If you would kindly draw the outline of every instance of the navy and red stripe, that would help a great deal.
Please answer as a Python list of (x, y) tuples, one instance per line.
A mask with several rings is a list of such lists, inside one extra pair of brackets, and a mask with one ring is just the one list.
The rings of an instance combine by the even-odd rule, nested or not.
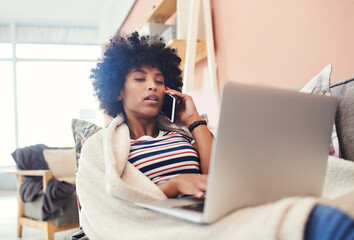
[(193, 139), (186, 135), (178, 132), (171, 132), (167, 131), (162, 133), (160, 133), (158, 137), (145, 140), (132, 140), (129, 158), (129, 161), (156, 184), (166, 181), (179, 174), (190, 173), (200, 174), (200, 163), (198, 154), (191, 143)]

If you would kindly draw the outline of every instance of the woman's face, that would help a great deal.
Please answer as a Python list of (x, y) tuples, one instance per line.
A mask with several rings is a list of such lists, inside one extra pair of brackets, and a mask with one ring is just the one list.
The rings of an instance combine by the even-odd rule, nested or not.
[(165, 87), (164, 78), (161, 71), (157, 68), (155, 68), (148, 66), (143, 66), (134, 68), (130, 71), (126, 77), (124, 86), (120, 93), (120, 95), (118, 99), (123, 101), (123, 106), (127, 117), (147, 118), (156, 117), (161, 109), (165, 93)]

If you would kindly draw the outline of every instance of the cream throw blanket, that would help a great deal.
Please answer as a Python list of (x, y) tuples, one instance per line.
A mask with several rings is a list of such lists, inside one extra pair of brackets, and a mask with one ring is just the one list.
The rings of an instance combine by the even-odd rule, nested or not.
[[(93, 240), (100, 239), (183, 239), (299, 239), (303, 239), (305, 225), (309, 215), (315, 204), (320, 201), (327, 201), (309, 197), (296, 197), (283, 199), (273, 203), (239, 210), (232, 213), (213, 224), (207, 225), (199, 225), (170, 216), (162, 214), (136, 206), (132, 202), (137, 201), (142, 202), (157, 199), (167, 199), (162, 191), (143, 174), (127, 161), (130, 149), (130, 142), (129, 129), (120, 116), (113, 120), (108, 128), (100, 131), (87, 140), (82, 150), (77, 177), (77, 190), (82, 209), (80, 215), (80, 223), (88, 237)], [(328, 197), (335, 197), (352, 191), (354, 187), (354, 167), (352, 162), (330, 158), (329, 162), (330, 174), (326, 181), (328, 188), (324, 190)], [(333, 204), (342, 205), (341, 201), (345, 202), (346, 210), (350, 209), (354, 198), (353, 194)], [(159, 125), (161, 129), (176, 129), (180, 126), (172, 125)], [(334, 172), (345, 169), (345, 175), (338, 175)]]

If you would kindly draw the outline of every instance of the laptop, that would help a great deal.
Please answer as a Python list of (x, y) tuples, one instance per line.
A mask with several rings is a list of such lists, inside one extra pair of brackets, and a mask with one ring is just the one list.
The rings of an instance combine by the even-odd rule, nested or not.
[(207, 191), (204, 199), (199, 199), (194, 197), (178, 198), (136, 204), (140, 206), (198, 223), (209, 224), (238, 209), (273, 202), (285, 197), (294, 196), (321, 196), (326, 170), (332, 129), (338, 100), (334, 97), (303, 93), (289, 90), (266, 87), (252, 86), (230, 82), (224, 85), (221, 96), (221, 105), (217, 130), (214, 140), (210, 163)]

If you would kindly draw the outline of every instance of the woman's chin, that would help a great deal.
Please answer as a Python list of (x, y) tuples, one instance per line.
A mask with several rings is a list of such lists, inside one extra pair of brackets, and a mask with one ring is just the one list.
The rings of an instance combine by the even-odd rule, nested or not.
[(145, 118), (150, 119), (148, 118), (155, 119), (158, 117), (159, 113), (159, 111), (152, 111), (154, 112), (150, 112), (142, 114), (142, 117)]

